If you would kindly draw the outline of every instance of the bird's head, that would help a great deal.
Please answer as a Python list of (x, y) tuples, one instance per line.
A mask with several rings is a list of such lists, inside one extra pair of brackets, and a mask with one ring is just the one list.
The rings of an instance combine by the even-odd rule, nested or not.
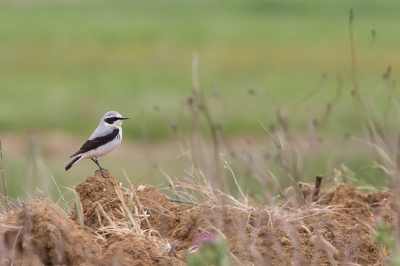
[(130, 119), (126, 117), (124, 117), (119, 113), (115, 111), (109, 111), (103, 116), (100, 123), (104, 123), (105, 125), (110, 126), (120, 127), (122, 124), (123, 120)]

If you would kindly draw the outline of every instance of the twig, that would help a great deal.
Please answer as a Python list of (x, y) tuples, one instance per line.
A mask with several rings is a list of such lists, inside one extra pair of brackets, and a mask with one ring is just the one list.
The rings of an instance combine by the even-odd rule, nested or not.
[(2, 176), (4, 192), (4, 197), (5, 203), (6, 211), (7, 215), (9, 211), (8, 203), (7, 186), (4, 172), (3, 163), (2, 147), (1, 142), (1, 137), (0, 139), (0, 171)]
[(282, 112), (281, 108), (278, 108), (276, 112), (276, 114), (278, 121), (282, 128), (286, 135), (289, 131), (289, 128), (287, 116), (285, 116)]
[(368, 50), (372, 47), (375, 42), (376, 36), (377, 35), (375, 30), (374, 29), (372, 30), (371, 31), (372, 38), (370, 43), (367, 47), (366, 50)]
[(316, 201), (316, 197), (317, 197), (320, 191), (320, 190), (322, 179), (323, 178), (322, 175), (317, 175), (316, 178), (315, 186), (312, 196), (311, 200), (312, 202)]
[(193, 93), (195, 98), (199, 103), (199, 107), (201, 111), (204, 115), (211, 132), (212, 139), (213, 145), (214, 156), (216, 171), (214, 175), (215, 180), (221, 180), (220, 186), (225, 188), (227, 187), (222, 178), (221, 172), (221, 167), (219, 162), (220, 154), (220, 144), (218, 140), (218, 126), (214, 122), (211, 116), (207, 103), (205, 99), (204, 94), (200, 87), (198, 77), (198, 71), (199, 57), (198, 53), (193, 53), (192, 69), (193, 89)]
[(289, 113), (289, 116), (292, 117), (295, 113), (300, 105), (306, 101), (318, 92), (323, 86), (325, 82), (327, 75), (326, 73), (322, 73), (321, 76), (320, 80), (315, 88), (309, 92), (305, 95), (299, 100), (294, 104)]
[(399, 109), (400, 111), (399, 105), (396, 99), (393, 94), (394, 89), (396, 84), (395, 80), (394, 80), (390, 83), (389, 92), (388, 98), (385, 110), (384, 117), (385, 121), (387, 121), (387, 116), (388, 116), (390, 101), (394, 106), (395, 110), (399, 120), (400, 120), (400, 114)]
[(336, 96), (334, 100), (328, 102), (327, 105), (326, 111), (324, 115), (320, 120), (318, 123), (318, 127), (319, 126), (325, 122), (328, 118), (332, 112), (333, 107), (337, 104), (341, 97), (343, 84), (343, 81), (340, 75), (337, 76), (337, 81)]
[(399, 133), (397, 146), (396, 157), (396, 164), (397, 172), (397, 176), (399, 176), (400, 172), (400, 135)]
[(179, 243), (179, 241), (176, 241), (172, 246), (169, 252), (168, 251), (168, 256), (171, 257), (174, 253), (176, 248)]
[[(143, 214), (146, 214), (146, 211), (145, 213), (144, 208), (140, 201), (138, 196), (127, 175), (125, 171), (123, 170), (124, 175), (129, 185), (130, 190), (133, 194), (138, 205)], [(146, 215), (144, 215), (144, 217), (146, 221), (149, 228), (152, 229), (151, 223), (149, 221)]]
[(15, 265), (14, 264), (14, 260), (16, 245), (21, 232), (21, 230), (19, 230), (16, 237), (13, 247), (12, 256), (11, 266)]
[(179, 200), (168, 198), (167, 199), (172, 202), (179, 203), (194, 205), (198, 206), (199, 204), (188, 201)]
[(353, 89), (352, 94), (353, 92), (356, 99), (360, 104), (363, 110), (368, 117), (369, 117), (369, 113), (366, 108), (365, 104), (360, 94), (359, 88), (358, 87), (357, 74), (356, 69), (357, 71), (357, 62), (356, 57), (355, 46), (353, 28), (354, 15), (354, 11), (351, 7), (349, 14), (349, 26), (350, 44), (351, 56), (352, 64), (351, 73), (351, 77), (353, 84)]
[(75, 186), (73, 186), (73, 190), (74, 194), (75, 204), (76, 212), (80, 227), (83, 229), (85, 228), (84, 221), (83, 206), (82, 206), (80, 198), (78, 192), (76, 190)]
[(187, 204), (197, 206), (209, 208), (214, 208), (217, 206), (208, 205), (204, 204), (200, 204), (188, 201), (179, 200), (168, 198), (167, 199), (172, 202), (179, 203)]

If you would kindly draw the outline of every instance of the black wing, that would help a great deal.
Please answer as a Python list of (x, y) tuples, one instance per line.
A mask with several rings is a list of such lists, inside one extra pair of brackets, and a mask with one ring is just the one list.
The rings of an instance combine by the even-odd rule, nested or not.
[(119, 129), (117, 128), (115, 128), (111, 133), (100, 137), (98, 137), (92, 140), (87, 140), (77, 152), (70, 156), (70, 158), (79, 154), (84, 153), (91, 150), (95, 149), (111, 141), (119, 134)]

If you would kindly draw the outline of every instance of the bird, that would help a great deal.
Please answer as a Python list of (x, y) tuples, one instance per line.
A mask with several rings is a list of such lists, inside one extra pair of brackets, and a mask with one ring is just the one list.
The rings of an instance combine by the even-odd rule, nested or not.
[(106, 155), (108, 153), (121, 143), (122, 137), (122, 128), (121, 128), (123, 120), (129, 119), (128, 117), (124, 117), (119, 113), (115, 111), (109, 111), (102, 117), (98, 126), (86, 142), (82, 145), (80, 149), (68, 158), (76, 157), (65, 167), (65, 171), (68, 171), (70, 168), (81, 160), (89, 158), (98, 166), (101, 173), (104, 178), (109, 177), (102, 171), (108, 169), (101, 167), (98, 161), (99, 157)]

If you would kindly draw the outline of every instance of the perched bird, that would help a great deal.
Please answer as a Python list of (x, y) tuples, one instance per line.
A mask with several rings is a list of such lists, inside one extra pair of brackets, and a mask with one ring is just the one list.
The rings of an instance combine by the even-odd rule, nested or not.
[(113, 150), (116, 146), (120, 144), (122, 139), (122, 130), (121, 126), (123, 121), (130, 118), (120, 116), (122, 115), (115, 111), (109, 111), (102, 117), (98, 126), (89, 138), (82, 146), (77, 152), (70, 156), (70, 158), (76, 156), (65, 168), (65, 171), (69, 170), (73, 165), (80, 161), (84, 159), (89, 158), (96, 163), (103, 177), (109, 177), (101, 171), (106, 169), (101, 167), (97, 159)]

